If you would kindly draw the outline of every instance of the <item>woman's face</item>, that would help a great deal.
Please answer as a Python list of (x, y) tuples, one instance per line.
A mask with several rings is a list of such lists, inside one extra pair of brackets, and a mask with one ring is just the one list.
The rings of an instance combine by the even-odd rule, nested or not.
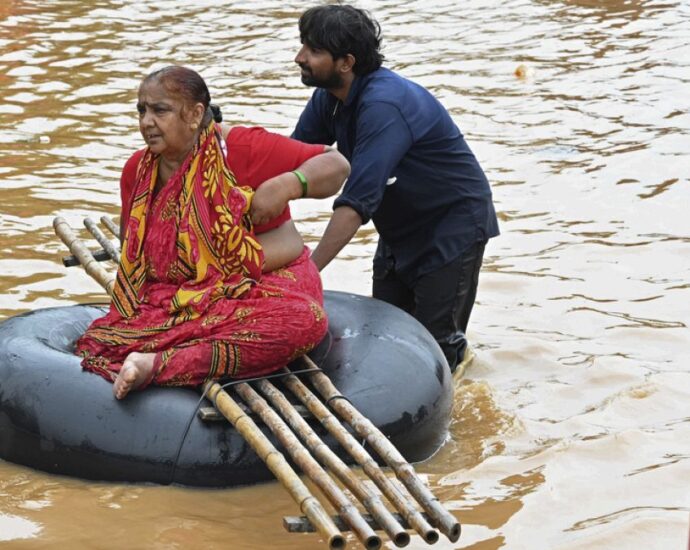
[(140, 87), (137, 106), (140, 131), (146, 143), (153, 152), (171, 160), (182, 160), (192, 148), (196, 139), (196, 129), (192, 128), (192, 123), (197, 122), (195, 114), (198, 109), (192, 108), (184, 109), (185, 103), (182, 98), (172, 96), (158, 80), (153, 80), (145, 83)]

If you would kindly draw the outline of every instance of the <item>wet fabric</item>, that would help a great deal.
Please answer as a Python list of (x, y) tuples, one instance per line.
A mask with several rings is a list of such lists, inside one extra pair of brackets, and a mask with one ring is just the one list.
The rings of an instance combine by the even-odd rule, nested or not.
[(252, 190), (238, 187), (225, 161), (220, 128), (212, 122), (200, 135), (197, 144), (179, 168), (156, 196), (154, 213), (152, 207), (160, 157), (147, 150), (139, 164), (130, 213), (124, 237), (120, 262), (113, 293), (113, 303), (123, 317), (131, 317), (137, 312), (141, 285), (150, 272), (144, 252), (144, 237), (147, 233), (147, 220), (150, 213), (155, 215), (157, 223), (148, 234), (149, 243), (172, 236), (176, 239), (170, 264), (165, 267), (171, 271), (169, 279), (179, 286), (169, 305), (170, 325), (192, 318), (207, 309), (209, 301), (215, 301), (221, 296), (239, 297), (249, 289), (252, 281), (260, 279), (263, 260), (261, 248), (251, 232), (251, 223), (247, 214), (251, 202)]
[(397, 275), (394, 269), (378, 269), (375, 265), (373, 277), (373, 297), (390, 303), (411, 314), (426, 327), (439, 344), (447, 360), (450, 369), (453, 373), (464, 356), (467, 343), (465, 334), (476, 297), (479, 276), (486, 243), (477, 243), (464, 252), (459, 258), (437, 270), (419, 277), (414, 286), (408, 286)]
[[(297, 168), (308, 159), (324, 152), (324, 144), (308, 144), (268, 131), (261, 127), (251, 127), (235, 126), (230, 129), (225, 141), (228, 165), (238, 184), (256, 189), (265, 181), (277, 175)], [(121, 215), (125, 224), (127, 223), (138, 166), (146, 150), (142, 149), (134, 153), (126, 163), (123, 169), (120, 182), (120, 192), (122, 208)], [(289, 204), (280, 215), (264, 224), (254, 226), (254, 230), (257, 235), (279, 226), (291, 218)]]
[[(128, 269), (137, 279), (128, 287), (130, 311), (118, 306), (115, 299), (107, 316), (95, 321), (77, 343), (77, 352), (84, 357), (83, 367), (110, 380), (115, 380), (127, 355), (132, 352), (155, 353), (153, 376), (142, 387), (152, 382), (159, 385), (194, 385), (223, 376), (248, 377), (268, 373), (310, 350), (322, 339), (327, 329), (327, 319), (323, 309), (323, 294), (320, 277), (306, 247), (299, 258), (284, 268), (262, 275), (256, 260), (247, 253), (247, 246), (260, 254), (260, 249), (249, 228), (244, 214), (248, 207), (248, 192), (235, 193), (234, 181), (222, 181), (217, 187), (226, 186), (225, 204), (201, 203), (203, 196), (212, 198), (215, 191), (206, 176), (194, 178), (189, 174), (202, 167), (207, 176), (214, 171), (198, 157), (216, 145), (200, 141), (200, 145), (167, 184), (153, 198), (151, 178), (155, 179), (157, 160), (146, 152), (140, 157), (123, 248), (123, 259), (119, 270)], [(208, 154), (210, 161), (216, 163), (218, 157)], [(197, 208), (189, 215), (189, 202)], [(227, 251), (233, 252), (236, 257), (225, 257)], [(199, 277), (200, 267), (206, 275)]]
[[(228, 376), (243, 378), (270, 373), (312, 349), (325, 335), (327, 327), (320, 276), (306, 249), (296, 261), (281, 269), (265, 274), (260, 283), (255, 284), (240, 298), (225, 298), (213, 302), (202, 316), (169, 327), (167, 308), (178, 286), (172, 283), (152, 280), (144, 283), (142, 303), (138, 315), (126, 320), (112, 307), (106, 316), (95, 321), (77, 344), (77, 350), (84, 356), (83, 367), (114, 382), (127, 355), (132, 352), (155, 352), (153, 377), (148, 383), (172, 386), (200, 384), (207, 380)], [(163, 267), (161, 262), (155, 262), (156, 266)]]
[(447, 111), (432, 94), (417, 84), (383, 67), (371, 73), (355, 77), (344, 103), (323, 88), (317, 88), (301, 115), (292, 137), (311, 143), (337, 144), (338, 150), (351, 162), (351, 172), (341, 194), (335, 200), (334, 207), (347, 206), (355, 210), (365, 223), (371, 218), (382, 242), (388, 247), (398, 276), (408, 285), (413, 285), (417, 279), (450, 263), (473, 245), (498, 235), (499, 231), (489, 183), (477, 159)]

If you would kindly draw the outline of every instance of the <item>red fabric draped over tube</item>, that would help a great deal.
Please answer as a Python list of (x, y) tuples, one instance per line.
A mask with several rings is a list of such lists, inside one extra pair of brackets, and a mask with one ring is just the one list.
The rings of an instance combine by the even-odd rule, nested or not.
[[(130, 253), (129, 263), (133, 266), (131, 237), (140, 225), (137, 201), (144, 201), (145, 233), (141, 234), (141, 279), (131, 286), (136, 295), (134, 308), (124, 311), (113, 303), (105, 317), (95, 320), (77, 343), (77, 353), (83, 356), (83, 367), (110, 380), (115, 379), (127, 355), (133, 351), (155, 353), (153, 377), (143, 385), (197, 385), (209, 379), (225, 376), (248, 377), (269, 373), (310, 350), (323, 338), (327, 329), (320, 276), (306, 247), (299, 258), (284, 268), (261, 275), (252, 265), (246, 266), (247, 254), (242, 252), (231, 269), (223, 271), (228, 262), (216, 262), (217, 254), (203, 264), (195, 239), (205, 239), (206, 244), (217, 242), (211, 237), (212, 225), (219, 220), (211, 210), (192, 222), (210, 226), (191, 230), (185, 193), (189, 194), (189, 170), (204, 170), (204, 162), (183, 164), (182, 174), (176, 175), (153, 197), (142, 198), (144, 170), (148, 155), (139, 151), (127, 164), (122, 178), (123, 214), (127, 220), (127, 235), (123, 244), (123, 255)], [(269, 177), (295, 168), (308, 158), (322, 152), (324, 146), (309, 146), (263, 131), (241, 129), (227, 138), (229, 166), (247, 166), (238, 177), (231, 174), (226, 200), (225, 232), (237, 227), (238, 235), (255, 251), (255, 241), (242, 213), (242, 193), (236, 193), (237, 185), (255, 187)], [(263, 162), (264, 167), (251, 182), (252, 162)], [(247, 155), (233, 161), (233, 151)], [(136, 165), (140, 168), (134, 182), (131, 177)], [(204, 277), (197, 276), (202, 263)], [(191, 154), (201, 155), (203, 146)], [(280, 216), (289, 220), (289, 211)]]

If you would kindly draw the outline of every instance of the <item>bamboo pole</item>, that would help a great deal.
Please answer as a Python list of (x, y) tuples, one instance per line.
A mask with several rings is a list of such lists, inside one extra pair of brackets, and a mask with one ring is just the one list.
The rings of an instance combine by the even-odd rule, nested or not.
[[(284, 527), (288, 532), (295, 533), (311, 533), (315, 532), (315, 528), (311, 524), (305, 516), (286, 516), (282, 518)], [(342, 531), (347, 531), (348, 527), (338, 515), (332, 515), (331, 517), (336, 526)], [(380, 528), (376, 520), (369, 514), (363, 514), (364, 519), (375, 529)], [(395, 520), (399, 522), (407, 529), (411, 528), (405, 521), (401, 514), (396, 512), (392, 514)]]
[[(100, 249), (91, 252), (95, 260), (99, 262), (106, 261), (110, 261), (111, 259), (110, 255), (104, 250)], [(65, 267), (70, 267), (80, 265), (79, 260), (73, 255), (69, 255), (71, 256), (63, 257), (62, 262)]]
[[(376, 485), (401, 515), (406, 523), (420, 535), (429, 545), (437, 542), (439, 537), (437, 532), (416, 508), (414, 505), (384, 473), (376, 462), (363, 447), (341, 423), (335, 416), (307, 387), (295, 374), (290, 374), (281, 380), (290, 390), (297, 397), (362, 468), (367, 475)], [(284, 369), (289, 374), (290, 370)]]
[[(308, 357), (304, 355), (303, 360), (316, 371), (308, 375), (321, 394), (331, 402), (334, 410), (346, 418), (358, 434), (366, 439), (369, 443), (392, 468), (408, 489), (451, 541), (456, 541), (460, 534), (460, 523), (441, 506), (431, 492), (415, 474), (413, 469), (378, 429), (345, 399), (336, 399), (337, 403), (332, 403), (334, 398), (343, 397), (328, 379)], [(332, 432), (343, 434), (335, 438), (346, 442), (345, 447), (401, 513), (404, 520), (430, 544), (437, 541), (438, 535), (423, 517), (381, 471), (375, 462), (338, 421), (312, 394), (311, 402), (318, 402), (329, 414), (319, 420)], [(85, 268), (86, 272), (106, 289), (111, 295), (114, 282), (104, 269), (98, 265), (91, 252), (73, 233), (64, 219), (58, 216), (53, 223), (56, 233)], [(323, 510), (323, 515), (328, 518), (326, 524), (313, 509), (313, 505), (303, 506), (305, 499), (297, 500), (303, 512), (319, 531), (332, 533), (333, 523)], [(227, 393), (218, 386), (214, 403), (218, 407), (218, 397), (224, 404), (230, 402), (245, 416), (241, 409)], [(327, 535), (330, 548), (343, 548), (345, 543), (339, 531), (336, 535)], [(375, 533), (363, 540), (367, 548), (379, 548), (381, 541)], [(119, 238), (119, 229), (111, 219), (104, 216), (100, 219), (112, 233)], [(355, 532), (366, 533), (367, 523), (361, 516), (351, 526)], [(303, 448), (298, 454), (315, 463), (314, 459)], [(341, 512), (346, 520), (349, 513), (347, 509), (351, 504), (348, 500)], [(266, 414), (276, 416), (278, 421), (283, 422), (264, 402)], [(280, 432), (297, 439), (284, 425)], [(307, 389), (295, 376), (289, 377), (301, 386)], [(219, 407), (220, 412), (246, 437)], [(400, 546), (404, 537), (393, 541)], [(261, 436), (265, 437), (254, 424), (255, 431)], [(283, 483), (286, 489), (293, 494), (290, 488)], [(253, 392), (250, 387), (245, 385), (249, 391)]]
[(100, 219), (101, 222), (116, 238), (120, 239), (121, 237), (119, 228), (112, 219), (106, 216), (102, 216)]
[(257, 380), (258, 389), (267, 397), (271, 404), (283, 417), (294, 431), (304, 442), (313, 455), (347, 487), (370, 513), (374, 523), (387, 533), (396, 546), (403, 547), (410, 543), (410, 536), (402, 526), (385, 506), (376, 493), (370, 490), (364, 484), (344, 462), (325, 444), (282, 393), (268, 380)]
[(284, 457), (272, 444), (251, 419), (227, 393), (221, 387), (217, 382), (208, 381), (205, 385), (204, 390), (215, 406), (245, 439), (280, 482), (317, 530), (326, 538), (329, 547), (333, 550), (339, 550), (345, 548), (345, 539), (319, 502), (310, 492), (293, 469), (289, 465)]
[(378, 550), (381, 545), (381, 540), (338, 486), (304, 447), (286, 424), (258, 393), (245, 382), (234, 386), (235, 391), (239, 394), (252, 411), (257, 414), (276, 436), (282, 445), (302, 471), (314, 482), (333, 505), (343, 520), (348, 524), (355, 535), (367, 550)]
[[(345, 548), (345, 540), (333, 521), (317, 499), (313, 496), (279, 451), (275, 448), (251, 419), (217, 382), (208, 382), (205, 386), (205, 391), (218, 411), (231, 423), (255, 451), (292, 497), (317, 531), (326, 538), (330, 550), (341, 550)], [(84, 267), (88, 274), (101, 284), (108, 294), (112, 296), (113, 279), (98, 265), (91, 252), (76, 236), (63, 218), (57, 216), (53, 223), (56, 233)], [(380, 538), (377, 545), (366, 547), (375, 550), (380, 547)], [(96, 266), (102, 273), (92, 267)], [(366, 521), (362, 520), (367, 527)]]
[(362, 437), (393, 470), (398, 478), (427, 513), (432, 521), (447, 538), (453, 542), (457, 541), (460, 535), (461, 527), (457, 519), (444, 508), (426, 485), (417, 475), (413, 468), (386, 437), (372, 422), (358, 411), (337, 389), (330, 380), (306, 354), (302, 360), (315, 371), (308, 374), (310, 380), (321, 395), (344, 421), (348, 423), (360, 437)]
[(107, 253), (112, 260), (119, 263), (120, 257), (119, 252), (113, 244), (103, 232), (98, 227), (93, 220), (88, 217), (84, 219), (84, 224), (87, 229), (93, 236)]
[(58, 216), (53, 221), (54, 231), (62, 241), (79, 261), (87, 273), (103, 287), (110, 296), (112, 294), (114, 283), (114, 279), (98, 262), (94, 257), (92, 253), (75, 234), (64, 218)]

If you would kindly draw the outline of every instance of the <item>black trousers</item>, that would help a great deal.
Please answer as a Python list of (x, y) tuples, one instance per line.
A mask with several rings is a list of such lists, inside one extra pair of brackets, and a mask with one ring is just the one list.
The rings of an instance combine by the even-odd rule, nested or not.
[(457, 259), (437, 270), (420, 277), (413, 286), (409, 286), (401, 281), (397, 276), (391, 261), (385, 261), (381, 248), (377, 253), (377, 258), (374, 264), (373, 289), (373, 297), (393, 304), (411, 314), (426, 327), (439, 344), (448, 362), (452, 373), (463, 358), (467, 344), (465, 333), (476, 296), (479, 273), (481, 268), (486, 242), (479, 242), (468, 249)]

